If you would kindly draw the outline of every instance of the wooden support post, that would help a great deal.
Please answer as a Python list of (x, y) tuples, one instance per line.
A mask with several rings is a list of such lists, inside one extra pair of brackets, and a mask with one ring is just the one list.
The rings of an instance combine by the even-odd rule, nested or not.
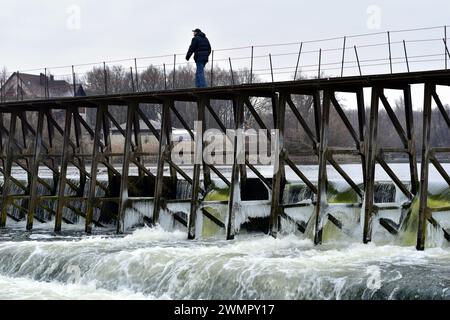
[(376, 87), (372, 87), (372, 91), (370, 115), (368, 134), (368, 138), (366, 146), (366, 178), (365, 195), (364, 200), (365, 202), (364, 211), (363, 243), (367, 243), (371, 241), (372, 231), (372, 218), (374, 203), (374, 194), (375, 172), (377, 149), (378, 114), (380, 95), (380, 88)]
[[(80, 154), (83, 153), (82, 140), (81, 142), (82, 136), (82, 134), (80, 122), (80, 117), (79, 113), (78, 108), (75, 108), (73, 113), (73, 117), (75, 133), (75, 138), (76, 148), (75, 152)], [(87, 179), (85, 172), (82, 170), (80, 170), (80, 180), (79, 187), (77, 192), (77, 196), (79, 197), (83, 197)], [(78, 160), (78, 165), (85, 170), (86, 166), (85, 165), (85, 160), (83, 157), (79, 157)]]
[(100, 154), (100, 150), (101, 128), (104, 115), (103, 113), (106, 106), (102, 105), (97, 108), (96, 117), (94, 140), (92, 161), (91, 168), (91, 174), (89, 192), (85, 224), (85, 232), (90, 235), (92, 231), (92, 223), (94, 210), (95, 206), (96, 184), (98, 165)]
[[(4, 148), (3, 138), (4, 128), (4, 122), (3, 113), (0, 113), (0, 156), (3, 152)], [(5, 163), (4, 156), (3, 158), (2, 156), (0, 160), (2, 169), (6, 168), (5, 167)]]
[(278, 114), (274, 115), (275, 125), (274, 123), (275, 129), (279, 131), (278, 139), (276, 147), (276, 151), (272, 187), (271, 212), (269, 222), (269, 234), (276, 239), (279, 227), (279, 217), (281, 216), (283, 208), (280, 205), (285, 184), (286, 184), (285, 171), (284, 169), (285, 165), (284, 158), (285, 154), (284, 145), (285, 110), (287, 100), (290, 99), (290, 95), (281, 92), (279, 99), (277, 99), (277, 107), (273, 107), (273, 112)]
[[(238, 129), (240, 129), (244, 130), (244, 104), (240, 109), (238, 102), (239, 99), (234, 99), (233, 102), (233, 112), (235, 124), (238, 124)], [(245, 162), (239, 165), (240, 177), (240, 184), (245, 183), (245, 182), (247, 178), (247, 174)], [(243, 146), (241, 147), (245, 148), (245, 140), (241, 142), (243, 142)], [(245, 159), (245, 149), (243, 155)], [(245, 139), (245, 135), (241, 138)]]
[(10, 193), (12, 180), (11, 173), (13, 161), (14, 149), (14, 145), (16, 130), (16, 124), (18, 115), (17, 112), (12, 112), (11, 114), (9, 135), (8, 140), (7, 146), (6, 161), (6, 165), (4, 171), (4, 181), (2, 193), (2, 203), (0, 224), (0, 228), (5, 228), (8, 213), (8, 209), (10, 200)]
[(58, 192), (57, 207), (55, 219), (55, 232), (61, 232), (62, 217), (66, 199), (65, 196), (65, 189), (67, 181), (67, 167), (69, 162), (70, 154), (70, 143), (71, 127), (71, 123), (73, 112), (73, 108), (67, 108), (65, 116), (65, 123), (63, 141), (63, 146), (60, 172), (59, 181)]
[[(210, 103), (208, 99), (207, 98), (203, 98), (199, 101), (198, 110), (198, 121), (201, 122), (202, 128), (202, 133), (206, 132), (206, 122), (205, 111), (206, 105)], [(204, 191), (208, 190), (211, 185), (211, 179), (210, 166), (205, 163), (203, 155), (202, 156), (202, 165), (203, 177)], [(202, 153), (205, 148), (205, 144), (204, 140), (203, 133), (201, 139), (202, 147)]]
[(358, 148), (360, 152), (362, 169), (363, 181), (364, 191), (366, 184), (366, 169), (365, 171), (366, 161), (365, 141), (366, 123), (365, 112), (364, 95), (363, 88), (357, 89), (356, 96), (357, 100), (358, 118), (359, 140), (360, 142)]
[(128, 203), (129, 191), (128, 193), (129, 169), (132, 152), (132, 147), (131, 143), (133, 130), (133, 123), (136, 107), (136, 103), (129, 103), (127, 109), (127, 118), (126, 127), (125, 142), (123, 154), (123, 159), (121, 179), (121, 184), (119, 198), (119, 207), (117, 223), (117, 233), (123, 233), (125, 230), (124, 221), (125, 217), (125, 213)]
[(233, 240), (235, 235), (235, 214), (240, 202), (240, 178), (243, 178), (242, 171), (240, 176), (240, 169), (245, 158), (244, 146), (240, 144), (244, 143), (243, 137), (238, 137), (238, 129), (244, 129), (243, 114), (244, 102), (243, 97), (239, 96), (233, 99), (233, 105), (235, 113), (235, 133), (233, 147), (234, 160), (232, 168), (230, 192), (228, 206), (227, 240)]
[[(21, 126), (23, 145), (22, 153), (29, 154), (31, 153), (31, 142), (36, 134), (35, 130), (29, 126), (27, 119), (27, 115), (26, 111), (22, 111), (19, 115), (20, 123), (21, 121)], [(32, 171), (32, 165), (30, 161), (31, 159), (26, 156), (24, 160), (25, 164), (22, 164), (19, 159), (16, 163), (17, 165), (27, 172), (27, 188), (26, 193), (29, 197), (31, 192), (31, 183), (33, 178)], [(30, 203), (30, 199), (22, 199), (20, 206), (22, 208), (28, 208)], [(26, 140), (30, 140), (29, 142)]]
[[(51, 121), (51, 110), (46, 110), (45, 112), (47, 120), (47, 129), (49, 148), (48, 152), (50, 153), (53, 149), (54, 128)], [(57, 189), (57, 185), (59, 178), (59, 172), (55, 171), (53, 171), (53, 183), (52, 188), (51, 195), (56, 195)], [(56, 161), (54, 157), (52, 157), (48, 160), (53, 168), (56, 168)]]
[(159, 220), (159, 215), (162, 203), (163, 190), (164, 180), (164, 165), (167, 158), (167, 153), (171, 151), (168, 145), (168, 135), (167, 135), (169, 123), (168, 119), (170, 110), (170, 104), (174, 102), (167, 100), (163, 102), (162, 111), (161, 136), (159, 142), (159, 154), (157, 168), (156, 182), (154, 198), (153, 217), (153, 223), (157, 223)]
[(328, 205), (327, 202), (327, 172), (326, 170), (328, 154), (328, 131), (330, 107), (332, 96), (334, 96), (334, 92), (329, 89), (325, 89), (323, 92), (323, 111), (321, 121), (319, 156), (319, 170), (316, 205), (315, 208), (315, 223), (314, 242), (316, 245), (322, 243), (323, 218), (325, 217)]
[(430, 215), (431, 214), (428, 207), (428, 183), (430, 152), (430, 139), (432, 108), (432, 95), (435, 90), (435, 85), (430, 83), (425, 83), (424, 96), (423, 123), (423, 136), (422, 151), (421, 172), (419, 192), (419, 218), (416, 249), (419, 250), (424, 250), (425, 246), (426, 230), (426, 222)]
[[(172, 125), (171, 114), (170, 110), (175, 108), (175, 101), (173, 100), (169, 100), (169, 108), (167, 113), (166, 114), (166, 118), (167, 124), (165, 127), (164, 131), (161, 132), (166, 135), (167, 147), (168, 147), (166, 151), (167, 155), (167, 159), (171, 161), (171, 154), (172, 146), (173, 148), (171, 133), (172, 135)], [(176, 169), (172, 166), (170, 166), (169, 171), (170, 169), (170, 173), (172, 184), (175, 188), (176, 187), (177, 181), (177, 173)]]
[(31, 179), (30, 188), (30, 198), (28, 208), (28, 212), (26, 230), (32, 230), (34, 217), (38, 203), (38, 190), (37, 185), (38, 187), (39, 168), (41, 157), (40, 152), (41, 154), (42, 139), (44, 120), (44, 113), (41, 109), (38, 114), (38, 124), (35, 138), (34, 151), (34, 157), (32, 163)]
[[(101, 106), (103, 110), (102, 115), (102, 127), (103, 133), (104, 147), (103, 152), (108, 152), (112, 150), (110, 133), (111, 123), (109, 119), (105, 115), (105, 114), (108, 110), (108, 105), (106, 104)], [(115, 174), (115, 173), (112, 169), (112, 157), (108, 156), (105, 156), (105, 164), (108, 168), (108, 185), (111, 186), (113, 178)]]
[(408, 140), (408, 153), (410, 170), (411, 188), (411, 193), (415, 196), (418, 190), (419, 184), (416, 153), (415, 137), (414, 130), (414, 116), (412, 107), (411, 90), (409, 85), (404, 88), (405, 115), (406, 123), (406, 132)]
[[(197, 111), (198, 109), (197, 119), (200, 123), (200, 127), (198, 123), (197, 125), (195, 135), (194, 167), (193, 171), (192, 186), (192, 190), (190, 211), (188, 225), (188, 239), (190, 240), (195, 239), (195, 232), (196, 226), (197, 212), (199, 208), (200, 202), (199, 195), (200, 197), (200, 173), (203, 161), (203, 142), (204, 120), (204, 113), (205, 103), (201, 98), (198, 102)], [(205, 166), (203, 166), (203, 170), (205, 170)]]
[[(133, 131), (134, 135), (135, 144), (135, 148), (134, 152), (143, 152), (142, 141), (142, 137), (140, 125), (140, 119), (137, 110), (139, 108), (139, 104), (137, 104), (135, 110), (133, 117), (134, 129)], [(142, 156), (132, 157), (137, 159), (135, 160), (143, 167), (144, 167), (144, 161), (142, 157), (140, 157)], [(142, 168), (138, 168), (139, 177), (141, 177), (141, 178), (145, 176), (145, 172)]]
[[(313, 96), (314, 116), (315, 127), (316, 135), (316, 141), (320, 142), (321, 124), (321, 108), (320, 93), (318, 90), (314, 92)], [(318, 150), (319, 148), (317, 145), (314, 149)]]
[[(23, 146), (23, 151), (27, 152), (29, 151), (28, 148), (27, 138), (29, 133), (29, 131), (26, 125), (27, 125), (26, 113), (27, 112), (23, 111), (21, 113), (20, 111), (19, 117), (21, 125), (22, 136)], [(28, 168), (29, 168), (29, 160), (30, 159), (26, 158), (24, 159), (26, 164), (25, 167)]]

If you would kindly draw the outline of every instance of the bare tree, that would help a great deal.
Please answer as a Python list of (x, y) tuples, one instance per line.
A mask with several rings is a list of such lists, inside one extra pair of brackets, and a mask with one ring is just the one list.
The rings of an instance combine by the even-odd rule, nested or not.
[(9, 77), (10, 75), (6, 67), (4, 65), (0, 70), (0, 81), (3, 83), (5, 83)]

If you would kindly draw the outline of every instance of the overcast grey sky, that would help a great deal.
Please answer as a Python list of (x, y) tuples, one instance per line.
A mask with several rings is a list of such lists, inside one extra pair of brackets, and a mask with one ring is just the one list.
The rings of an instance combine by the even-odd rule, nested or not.
[[(377, 31), (368, 27), (389, 30), (450, 24), (450, 0), (415, 0), (403, 1), (372, 0), (327, 1), (277, 0), (232, 0), (222, 1), (202, 0), (190, 1), (168, 0), (119, 0), (100, 1), (84, 0), (18, 0), (12, 1), (0, 0), (0, 37), (1, 41), (0, 65), (5, 65), (10, 71), (37, 67), (73, 64), (124, 58), (185, 52), (190, 42), (192, 29), (198, 27), (204, 30), (215, 49), (256, 44), (288, 42)], [(368, 10), (373, 5), (380, 9), (379, 21), (374, 25)]]

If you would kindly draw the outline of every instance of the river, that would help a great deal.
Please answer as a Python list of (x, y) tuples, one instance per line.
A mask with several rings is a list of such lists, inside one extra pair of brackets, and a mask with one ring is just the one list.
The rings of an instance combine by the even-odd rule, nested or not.
[[(355, 237), (339, 237), (328, 239), (323, 245), (317, 246), (306, 236), (295, 233), (284, 232), (276, 239), (261, 233), (256, 234), (240, 232), (233, 241), (225, 241), (222, 235), (190, 241), (186, 240), (186, 232), (179, 229), (155, 228), (140, 228), (125, 235), (115, 235), (113, 230), (94, 230), (93, 236), (85, 236), (82, 231), (84, 225), (64, 225), (62, 234), (53, 234), (52, 223), (36, 223), (33, 232), (25, 233), (25, 222), (12, 223), (0, 233), (0, 299), (450, 299), (450, 247), (446, 241), (438, 241), (422, 252), (416, 251), (414, 245), (402, 243), (391, 237), (382, 234), (375, 237), (374, 242), (366, 245), (361, 243), (361, 234), (357, 232)], [(407, 166), (398, 164), (397, 171), (407, 179)], [(349, 165), (348, 169), (358, 170), (357, 166)]]

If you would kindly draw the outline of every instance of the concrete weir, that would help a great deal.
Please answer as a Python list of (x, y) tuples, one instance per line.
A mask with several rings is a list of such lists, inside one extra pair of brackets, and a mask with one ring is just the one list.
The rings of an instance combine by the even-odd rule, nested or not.
[[(127, 232), (126, 212), (137, 203), (148, 203), (140, 208), (138, 222), (154, 225), (172, 215), (174, 222), (186, 230), (186, 236), (192, 240), (200, 235), (197, 223), (204, 218), (221, 230), (227, 239), (233, 239), (243, 224), (251, 231), (266, 232), (275, 237), (285, 221), (289, 221), (302, 233), (310, 232), (316, 244), (322, 243), (325, 223), (330, 222), (343, 232), (348, 232), (346, 222), (334, 214), (336, 207), (360, 208), (362, 213), (357, 222), (362, 226), (361, 240), (365, 243), (371, 242), (374, 223), (393, 234), (398, 234), (417, 209), (419, 214), (415, 225), (417, 250), (425, 249), (427, 227), (441, 228), (445, 239), (450, 240), (449, 231), (434, 218), (434, 213), (450, 211), (449, 207), (429, 206), (429, 167), (431, 163), (450, 187), (450, 177), (439, 160), (438, 154), (450, 153), (450, 147), (434, 148), (430, 143), (432, 101), (436, 104), (439, 115), (450, 128), (450, 119), (436, 91), (436, 86), (450, 86), (450, 70), (432, 71), (252, 84), (198, 89), (185, 89), (83, 97), (5, 102), (0, 103), (1, 164), (0, 171), (2, 178), (0, 227), (5, 228), (9, 220), (26, 220), (26, 230), (32, 230), (34, 221), (54, 221), (54, 230), (60, 232), (64, 223), (73, 223), (70, 216), (84, 218), (86, 233), (91, 233), (94, 225), (100, 228), (106, 224), (114, 223), (118, 233)], [(244, 112), (250, 114), (261, 129), (277, 129), (279, 133), (275, 138), (269, 134), (268, 139), (278, 139), (278, 149), (272, 177), (262, 174), (250, 160), (237, 136), (231, 139), (235, 147), (229, 175), (225, 174), (222, 167), (210, 164), (200, 157), (192, 165), (178, 164), (172, 158), (173, 148), (172, 123), (175, 118), (196, 142), (197, 157), (205, 143), (201, 134), (213, 124), (205, 120), (206, 115), (215, 121), (214, 127), (226, 134), (227, 129), (244, 129)], [(313, 148), (300, 151), (302, 155), (316, 159), (318, 174), (315, 180), (308, 178), (284, 147), (285, 119), (288, 110), (306, 133)], [(376, 201), (380, 185), (375, 176), (375, 166), (380, 165), (406, 200), (399, 205), (383, 206)], [(424, 101), (414, 103), (423, 107), (422, 151), (416, 152), (411, 90), (414, 84), (424, 84)], [(355, 148), (337, 148), (329, 144), (329, 128), (330, 112), (335, 112), (354, 141)], [(378, 144), (378, 115), (383, 107), (393, 125), (382, 129), (396, 131), (402, 144), (400, 148), (384, 148)], [(334, 168), (348, 185), (353, 195), (347, 203), (330, 201), (330, 185), (327, 173), (329, 167)], [(356, 127), (351, 121), (335, 95), (342, 92), (354, 94), (357, 102), (358, 119)], [(409, 180), (400, 179), (388, 163), (386, 156), (393, 153), (405, 155), (409, 166)], [(286, 190), (290, 183), (286, 176), (286, 169), (293, 171), (302, 185), (303, 199), (287, 201)], [(215, 100), (231, 101), (234, 125), (228, 128), (213, 109)], [(255, 97), (270, 99), (272, 106), (273, 127), (264, 121), (250, 100)], [(385, 95), (385, 90), (398, 90), (403, 96), (405, 126), (400, 120)], [(310, 124), (294, 102), (293, 95), (310, 96), (315, 120)], [(179, 101), (195, 103), (191, 111), (202, 124), (194, 130), (175, 106)], [(342, 167), (344, 154), (358, 159), (363, 175), (361, 184)], [(146, 130), (158, 140), (158, 158), (143, 147), (142, 134)], [(143, 103), (162, 110), (161, 126), (157, 129), (142, 108)], [(123, 148), (119, 152), (112, 147), (110, 130), (117, 130), (123, 137)], [(379, 210), (401, 210), (400, 221), (378, 217)], [(126, 108), (126, 122), (123, 126), (111, 110), (111, 105)], [(79, 114), (80, 107), (92, 109), (96, 119), (91, 124)], [(366, 87), (371, 89), (370, 107), (366, 108), (363, 91)], [(264, 213), (259, 217), (246, 211), (251, 204)], [(23, 170), (26, 179), (19, 179), (12, 174), (15, 167)], [(310, 215), (303, 218), (291, 213), (312, 208)], [(51, 171), (51, 177), (42, 177), (42, 167)], [(67, 168), (76, 168), (77, 177), (69, 176)], [(177, 191), (182, 183), (188, 194), (180, 195)], [(104, 181), (98, 177), (100, 170), (108, 172)], [(220, 200), (211, 196), (211, 192), (218, 192)], [(135, 175), (130, 174), (130, 167), (136, 168)], [(418, 173), (418, 153), (421, 165)], [(213, 209), (222, 206), (227, 210)]]

